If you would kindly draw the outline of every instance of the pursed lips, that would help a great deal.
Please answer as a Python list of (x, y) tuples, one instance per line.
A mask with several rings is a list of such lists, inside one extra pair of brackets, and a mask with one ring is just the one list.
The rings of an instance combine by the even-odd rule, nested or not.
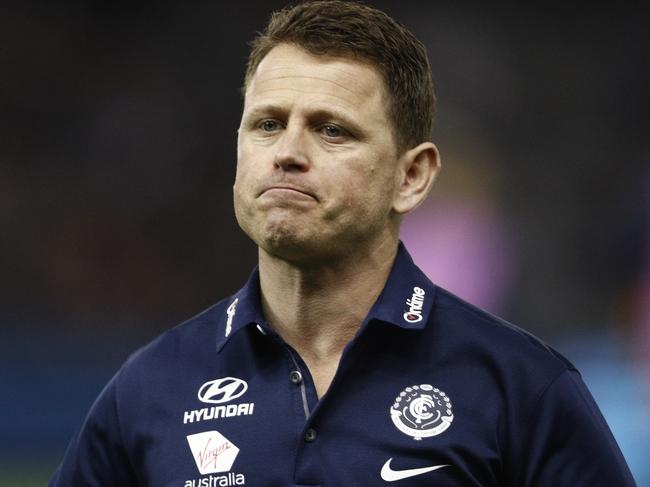
[(270, 186), (260, 192), (259, 197), (269, 192), (286, 192), (287, 194), (294, 193), (310, 197), (318, 201), (318, 198), (314, 194), (307, 190), (302, 188), (290, 185), (282, 184)]

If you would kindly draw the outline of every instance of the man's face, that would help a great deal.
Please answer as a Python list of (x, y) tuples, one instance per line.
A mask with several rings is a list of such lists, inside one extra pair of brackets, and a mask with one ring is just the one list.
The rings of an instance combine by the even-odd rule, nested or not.
[(381, 74), (369, 64), (341, 57), (314, 56), (294, 45), (281, 44), (270, 51), (259, 65), (246, 91), (243, 115), (239, 130), (237, 175), (234, 186), (235, 211), (240, 226), (265, 252), (290, 260), (303, 261), (346, 255), (353, 249), (367, 249), (387, 238), (395, 237), (396, 227), (392, 206), (398, 183), (398, 156), (388, 115), (384, 83)]

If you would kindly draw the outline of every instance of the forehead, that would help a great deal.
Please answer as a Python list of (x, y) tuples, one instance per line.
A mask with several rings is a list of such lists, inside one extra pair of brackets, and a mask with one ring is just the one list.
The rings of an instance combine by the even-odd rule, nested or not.
[(377, 68), (369, 62), (341, 56), (321, 55), (314, 55), (293, 44), (280, 44), (272, 49), (259, 64), (246, 89), (245, 101), (246, 105), (261, 99), (289, 102), (308, 101), (312, 103), (322, 102), (328, 104), (335, 104), (337, 108), (356, 111), (361, 109), (384, 112), (385, 85), (383, 77)]

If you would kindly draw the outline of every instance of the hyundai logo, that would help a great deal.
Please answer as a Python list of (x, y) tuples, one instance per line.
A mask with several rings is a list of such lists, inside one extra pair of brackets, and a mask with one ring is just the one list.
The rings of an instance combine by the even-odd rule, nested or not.
[(198, 391), (198, 397), (202, 402), (216, 404), (225, 403), (240, 397), (247, 391), (248, 387), (247, 383), (240, 379), (232, 377), (226, 377), (204, 383)]

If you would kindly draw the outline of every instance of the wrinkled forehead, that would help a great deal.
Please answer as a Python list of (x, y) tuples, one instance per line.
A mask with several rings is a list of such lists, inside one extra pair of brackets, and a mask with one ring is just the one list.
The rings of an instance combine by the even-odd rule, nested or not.
[(252, 87), (257, 88), (260, 84), (268, 85), (286, 78), (291, 77), (305, 81), (311, 77), (329, 81), (334, 84), (342, 91), (356, 91), (358, 95), (366, 95), (379, 94), (384, 96), (387, 92), (383, 73), (379, 67), (373, 62), (350, 53), (313, 53), (296, 44), (281, 43), (277, 45), (266, 54), (248, 80), (244, 90), (246, 95)]
[(250, 80), (245, 93), (245, 105), (261, 98), (288, 99), (300, 100), (302, 96), (313, 100), (321, 99), (325, 102), (336, 103), (341, 108), (352, 110), (366, 109), (371, 110), (381, 109), (382, 115), (386, 115), (385, 85), (382, 73), (370, 62), (346, 56), (323, 54), (315, 55), (293, 44), (280, 44), (272, 49), (262, 60)]
[(386, 89), (387, 83), (385, 70), (381, 63), (376, 60), (347, 48), (333, 49), (312, 48), (307, 44), (296, 42), (283, 41), (274, 46), (258, 61), (257, 65), (253, 67), (252, 71), (247, 71), (244, 81), (243, 92), (245, 93), (251, 81), (255, 76), (260, 66), (272, 51), (284, 50), (289, 47), (298, 49), (307, 54), (325, 61), (329, 59), (345, 59), (352, 62), (363, 64), (375, 69), (382, 79), (382, 88)]

